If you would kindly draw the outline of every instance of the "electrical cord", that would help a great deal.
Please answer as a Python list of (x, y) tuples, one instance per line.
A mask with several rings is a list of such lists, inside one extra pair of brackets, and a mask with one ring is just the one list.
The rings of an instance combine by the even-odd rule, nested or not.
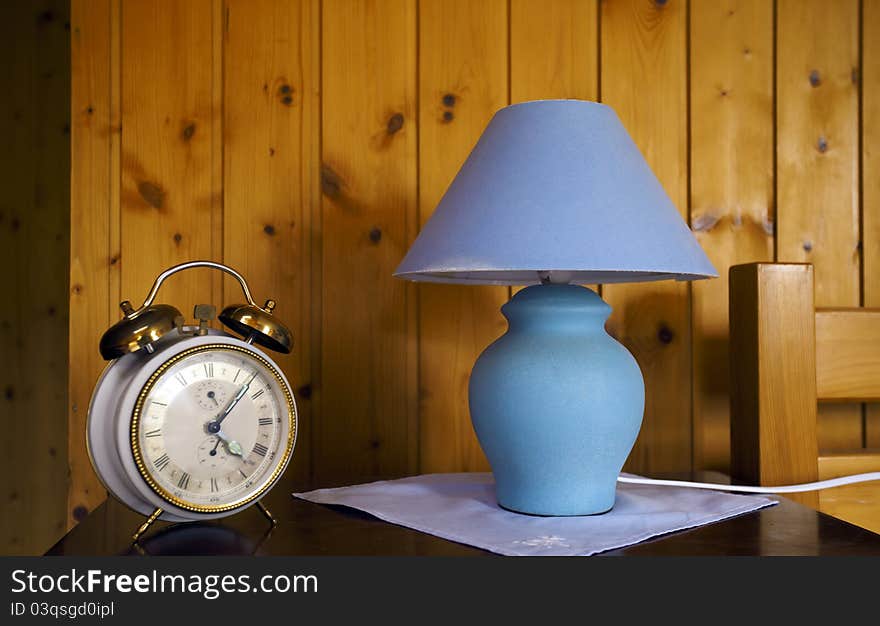
[(880, 472), (869, 472), (802, 484), (779, 486), (750, 486), (708, 483), (631, 477), (625, 476), (618, 476), (617, 481), (621, 483), (695, 488), (750, 493), (794, 493), (821, 490), (850, 484), (880, 480)]

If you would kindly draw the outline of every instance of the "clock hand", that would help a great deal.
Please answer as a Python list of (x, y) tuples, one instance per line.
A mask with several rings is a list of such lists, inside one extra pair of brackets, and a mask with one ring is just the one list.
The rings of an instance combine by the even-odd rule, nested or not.
[(216, 434), (218, 438), (218, 445), (220, 440), (222, 440), (225, 442), (227, 449), (231, 454), (239, 456), (243, 459), (243, 451), (241, 445), (237, 441), (229, 439), (227, 435), (221, 431), (218, 431)]
[(241, 387), (233, 398), (216, 418), (215, 423), (220, 424), (225, 419), (238, 403), (248, 390), (250, 380)]
[(229, 439), (221, 430), (221, 423), (231, 412), (248, 390), (251, 383), (258, 373), (255, 370), (250, 378), (241, 386), (233, 398), (215, 419), (206, 425), (207, 432), (214, 434), (219, 438), (216, 446), (215, 444), (215, 451), (220, 440), (223, 440), (229, 453), (243, 458), (243, 451), (240, 444), (236, 441)]
[(255, 370), (250, 378), (246, 381), (227, 405), (218, 415), (216, 419), (207, 424), (207, 431), (212, 434), (216, 434), (219, 432), (222, 422), (234, 408), (245, 394), (249, 388), (250, 383), (253, 381), (257, 374)]

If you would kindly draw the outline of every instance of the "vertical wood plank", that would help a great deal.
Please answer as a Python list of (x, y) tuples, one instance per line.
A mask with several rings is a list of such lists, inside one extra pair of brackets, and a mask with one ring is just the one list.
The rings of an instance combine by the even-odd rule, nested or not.
[(85, 443), (86, 419), (94, 385), (106, 364), (98, 351), (98, 341), (112, 322), (107, 303), (117, 296), (110, 291), (110, 273), (114, 264), (110, 248), (113, 202), (111, 184), (111, 156), (114, 134), (119, 137), (112, 124), (115, 112), (112, 95), (113, 75), (111, 68), (113, 20), (113, 1), (88, 2), (77, 0), (71, 3), (71, 90), (70, 259), (70, 362), (79, 364), (69, 372), (68, 455), (70, 474), (67, 502), (68, 526), (72, 526), (104, 500), (106, 492), (92, 469)]
[[(158, 273), (173, 264), (194, 259), (221, 259), (221, 251), (213, 249), (216, 220), (221, 219), (221, 191), (213, 173), (214, 151), (220, 147), (220, 138), (214, 136), (214, 121), (219, 112), (213, 82), (214, 52), (212, 18), (213, 0), (178, 2), (171, 0), (127, 0), (122, 7), (121, 47), (124, 64), (122, 75), (122, 176), (121, 201), (122, 295), (136, 303), (143, 298)], [(190, 320), (194, 304), (218, 302), (220, 296), (211, 285), (219, 284), (204, 269), (174, 277), (160, 293), (158, 301), (174, 305)]]
[(729, 462), (729, 404), (728, 271), (730, 265), (774, 259), (773, 106), (773, 5), (763, 0), (694, 0), (690, 12), (690, 157), (691, 223), (696, 236), (720, 274), (716, 280), (695, 281), (692, 292), (694, 440), (694, 466), (700, 469), (727, 470)]
[[(48, 548), (66, 531), (67, 455), (68, 427), (67, 420), (68, 392), (65, 381), (71, 368), (65, 348), (68, 342), (69, 300), (67, 268), (70, 254), (70, 109), (62, 103), (70, 103), (70, 3), (63, 0), (42, 0), (31, 3), (31, 24), (35, 24), (34, 71), (30, 84), (32, 92), (34, 181), (31, 209), (23, 218), (17, 259), (19, 266), (15, 271), (23, 280), (18, 300), (25, 324), (20, 330), (19, 339), (22, 345), (21, 371), (28, 378), (19, 398), (27, 408), (20, 423), (7, 432), (16, 449), (11, 454), (22, 459), (19, 468), (32, 464), (32, 469), (21, 477), (31, 482), (30, 492), (25, 497), (32, 500), (31, 512), (20, 518), (38, 553)], [(28, 433), (15, 434), (19, 427)]]
[(512, 103), (553, 98), (595, 100), (598, 96), (598, 16), (596, 0), (510, 0), (510, 91)]
[[(731, 474), (747, 484), (780, 485), (810, 482), (818, 480), (815, 329), (813, 267), (801, 264), (770, 264), (753, 263), (731, 267), (730, 333), (735, 347), (731, 369)], [(797, 494), (785, 494), (792, 499), (817, 509), (819, 497), (815, 491)]]
[[(862, 195), (863, 289), (863, 305), (871, 307), (880, 307), (880, 3), (876, 0), (863, 0), (862, 19), (862, 93)], [(866, 447), (880, 447), (880, 405), (875, 403), (866, 405), (865, 441)]]
[(109, 233), (109, 245), (108, 298), (105, 305), (109, 313), (107, 319), (112, 323), (120, 318), (119, 302), (121, 302), (122, 268), (121, 214), (122, 158), (121, 150), (122, 136), (121, 128), (122, 74), (121, 32), (122, 28), (122, 0), (110, 0), (109, 81), (110, 126), (109, 131), (109, 205), (108, 209)]
[[(319, 3), (315, 0), (227, 0), (226, 9), (224, 105), (224, 259), (246, 276), (257, 298), (273, 298), (278, 303), (274, 315), (288, 326), (294, 334), (294, 353), (287, 355), (273, 354), (293, 385), (298, 404), (300, 424), (295, 455), (287, 476), (302, 479), (309, 477), (310, 404), (308, 390), (311, 380), (311, 275), (310, 270), (312, 215), (317, 196), (320, 127), (319, 122)], [(230, 280), (225, 283), (225, 303), (242, 299), (238, 285)]]
[(111, 167), (111, 155), (118, 132), (112, 123), (119, 112), (114, 109), (112, 61), (113, 53), (113, 31), (119, 27), (114, 21), (113, 0), (94, 2), (75, 0), (71, 4), (72, 87), (71, 102), (71, 125), (70, 284), (69, 359), (78, 366), (69, 369), (68, 454), (70, 481), (67, 500), (68, 526), (72, 526), (104, 500), (106, 492), (92, 469), (85, 443), (87, 410), (94, 385), (106, 364), (98, 352), (99, 338), (112, 323), (108, 303), (118, 296), (111, 292), (111, 269), (120, 265), (111, 251), (112, 213), (118, 205), (114, 202), (112, 180), (120, 174)]
[(314, 424), (314, 470), (317, 481), (409, 472), (417, 470), (417, 369), (416, 300), (413, 286), (393, 278), (392, 273), (414, 238), (417, 224), (416, 5), (409, 0), (326, 0), (323, 5), (322, 25), (323, 127), (321, 184), (323, 192), (321, 378), (315, 390), (320, 395), (321, 419)]
[[(226, 0), (211, 0), (210, 13), (205, 19), (210, 19), (211, 29), (211, 107), (210, 128), (212, 143), (210, 154), (210, 184), (215, 193), (211, 214), (210, 249), (215, 258), (225, 261), (224, 251), (225, 217), (225, 186), (224, 176), (225, 170), (224, 151), (225, 127), (224, 105), (226, 93), (225, 88), (225, 56), (224, 52), (227, 42), (224, 36), (229, 25), (229, 7)], [(227, 305), (224, 288), (233, 283), (232, 277), (220, 272), (210, 272), (210, 290), (213, 300), (219, 306)], [(210, 323), (214, 327), (222, 327), (221, 323), (216, 320)]]
[[(420, 141), (419, 166), (419, 224), (426, 222), (495, 111), (506, 105), (508, 100), (507, 45), (507, 4), (502, 0), (474, 3), (467, 0), (422, 0), (419, 13)], [(480, 352), (504, 331), (506, 324), (498, 309), (508, 298), (508, 288), (421, 284), (418, 288), (420, 318), (420, 468), (423, 472), (487, 470), (488, 465), (474, 434), (469, 415), (467, 390), (470, 372)]]
[[(846, 0), (830, 3), (819, 0), (780, 0), (777, 10), (777, 151), (778, 219), (777, 260), (811, 262), (816, 267), (816, 306), (858, 306), (860, 298), (858, 107), (859, 9), (857, 0)], [(819, 448), (833, 449), (861, 447), (862, 443), (861, 407), (854, 405), (822, 406), (819, 418)]]
[(7, 555), (39, 555), (64, 533), (66, 520), (67, 460), (67, 347), (67, 273), (69, 226), (67, 178), (70, 164), (69, 139), (69, 39), (65, 24), (70, 16), (67, 3), (55, 0), (43, 0), (27, 3), (7, 3), (0, 7), (0, 51), (4, 66), (0, 79), (0, 137), (4, 138), (0, 160), (0, 261), (4, 270), (3, 305), (0, 314), (0, 414), (7, 443), (0, 462), (0, 552)]
[[(687, 108), (686, 5), (684, 1), (617, 0), (601, 2), (601, 99), (614, 108), (676, 206), (687, 216)], [(647, 283), (635, 285), (603, 285), (603, 298), (615, 309), (608, 324), (609, 331), (626, 345), (635, 356), (644, 374), (646, 389), (645, 415), (639, 438), (626, 466), (629, 471), (654, 472), (689, 470), (691, 466), (691, 343), (689, 285), (676, 283)]]

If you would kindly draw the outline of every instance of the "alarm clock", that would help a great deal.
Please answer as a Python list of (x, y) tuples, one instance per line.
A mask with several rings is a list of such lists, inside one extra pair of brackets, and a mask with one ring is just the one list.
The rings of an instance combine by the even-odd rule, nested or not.
[[(289, 381), (267, 351), (289, 353), (293, 344), (289, 330), (273, 316), (274, 300), (257, 307), (243, 276), (230, 267), (210, 261), (192, 261), (165, 270), (156, 279), (144, 303), (137, 310), (126, 300), (120, 304), (124, 317), (105, 332), (100, 341), (101, 356), (110, 361), (94, 388), (87, 416), (87, 446), (93, 467), (110, 495), (148, 518), (133, 536), (135, 541), (157, 519), (180, 523), (226, 517), (256, 504), (274, 526), (274, 519), (260, 501), (283, 474), (291, 458), (297, 435), (297, 409)], [(217, 311), (212, 305), (197, 305), (193, 313), (199, 323), (186, 325), (182, 314), (172, 305), (153, 303), (163, 282), (175, 273), (198, 267), (217, 269), (233, 276), (242, 288), (246, 303), (226, 306), (218, 316), (226, 331), (208, 328)]]

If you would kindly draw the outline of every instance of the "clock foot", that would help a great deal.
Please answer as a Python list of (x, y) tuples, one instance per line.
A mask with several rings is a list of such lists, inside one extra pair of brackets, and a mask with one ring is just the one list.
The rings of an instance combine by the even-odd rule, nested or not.
[(133, 542), (136, 544), (138, 540), (143, 534), (163, 512), (162, 508), (157, 508), (137, 530), (132, 537)]
[(270, 523), (273, 528), (277, 525), (277, 522), (270, 512), (261, 502), (257, 502), (257, 506), (262, 513), (267, 519)]

